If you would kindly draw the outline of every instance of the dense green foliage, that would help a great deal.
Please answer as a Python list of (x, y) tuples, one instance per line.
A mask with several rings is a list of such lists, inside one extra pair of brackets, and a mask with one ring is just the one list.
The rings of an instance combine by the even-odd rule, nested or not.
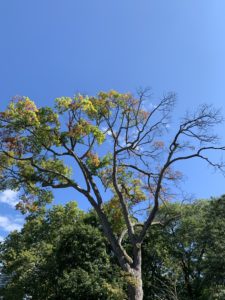
[(118, 267), (114, 265), (113, 269), (105, 238), (97, 227), (92, 225), (93, 217), (83, 214), (76, 206), (74, 202), (68, 204), (64, 207), (60, 206), (56, 206), (47, 213), (43, 212), (36, 215), (28, 217), (27, 221), (21, 233), (15, 232), (10, 235), (2, 246), (2, 259), (7, 273), (11, 274), (12, 278), (7, 287), (4, 293), (7, 299), (18, 300), (26, 293), (33, 296), (33, 299), (39, 300), (50, 299), (110, 299), (112, 294), (115, 300), (121, 295), (122, 291), (119, 284), (120, 278)]
[[(173, 204), (169, 206), (170, 216), (177, 216), (176, 219), (169, 223), (164, 227), (156, 227), (148, 233), (143, 251), (143, 275), (145, 290), (145, 299), (176, 299), (208, 300), (212, 299), (221, 300), (225, 298), (225, 233), (224, 229), (225, 225), (225, 196), (219, 199), (213, 199), (209, 201), (198, 201), (192, 204), (185, 205)], [(168, 208), (163, 211), (168, 213)], [(152, 296), (153, 290), (156, 296)], [(148, 265), (151, 260), (152, 266)]]
[[(47, 212), (43, 212), (29, 217), (21, 233), (15, 232), (9, 235), (1, 247), (1, 258), (7, 274), (11, 274), (12, 278), (5, 290), (6, 299), (21, 299), (25, 292), (32, 295), (34, 299), (126, 299), (122, 289), (125, 289), (126, 275), (121, 273), (94, 213), (84, 213), (79, 210), (74, 203), (69, 203), (65, 207), (57, 206)], [(184, 205), (172, 204), (161, 208), (158, 219), (165, 219), (166, 214), (169, 221), (164, 225), (153, 225), (148, 232), (143, 248), (143, 278), (145, 299), (184, 300), (223, 300), (225, 293), (225, 235), (224, 231), (225, 197), (218, 199), (206, 200)], [(126, 249), (129, 253), (129, 243)]]

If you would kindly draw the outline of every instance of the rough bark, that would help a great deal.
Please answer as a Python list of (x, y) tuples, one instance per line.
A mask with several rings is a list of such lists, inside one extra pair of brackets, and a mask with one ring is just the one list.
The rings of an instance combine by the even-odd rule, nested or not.
[(133, 250), (133, 257), (134, 259), (132, 268), (130, 270), (130, 278), (128, 286), (128, 299), (131, 300), (143, 300), (143, 293), (142, 274), (142, 257), (141, 246), (140, 244), (136, 244)]
[(133, 270), (130, 280), (131, 282), (128, 286), (128, 299), (131, 300), (143, 300), (143, 288), (141, 275), (141, 271)]

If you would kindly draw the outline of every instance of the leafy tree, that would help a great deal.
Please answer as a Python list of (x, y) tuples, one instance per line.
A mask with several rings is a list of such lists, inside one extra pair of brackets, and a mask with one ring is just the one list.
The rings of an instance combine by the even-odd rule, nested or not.
[(1, 260), (4, 266), (4, 271), (10, 275), (10, 280), (4, 291), (4, 296), (8, 299), (22, 299), (25, 294), (31, 295), (33, 299), (96, 299), (120, 299), (124, 298), (123, 284), (120, 280), (118, 265), (112, 263), (112, 259), (107, 251), (108, 248), (106, 240), (99, 229), (90, 224), (90, 217), (81, 212), (76, 206), (75, 202), (66, 205), (65, 207), (57, 206), (45, 213), (44, 211), (38, 214), (29, 217), (21, 232), (17, 232), (11, 233), (1, 247)]
[[(168, 124), (171, 111), (174, 105), (174, 94), (168, 94), (155, 105), (147, 102), (145, 91), (140, 91), (138, 99), (129, 94), (120, 94), (114, 90), (107, 93), (101, 92), (95, 97), (84, 96), (79, 94), (72, 98), (67, 97), (57, 98), (54, 109), (47, 107), (37, 107), (29, 98), (23, 97), (11, 102), (6, 110), (0, 114), (0, 133), (1, 137), (0, 150), (1, 190), (8, 188), (20, 191), (21, 200), (18, 206), (24, 212), (28, 210), (34, 212), (44, 205), (52, 200), (51, 189), (64, 188), (72, 188), (86, 197), (95, 210), (101, 223), (105, 234), (122, 269), (127, 275), (129, 286), (128, 293), (130, 299), (143, 299), (142, 276), (142, 254), (141, 250), (146, 233), (153, 222), (159, 209), (160, 203), (167, 201), (170, 197), (171, 185), (181, 178), (181, 174), (173, 166), (178, 162), (196, 158), (202, 159), (214, 167), (222, 168), (222, 164), (213, 162), (209, 157), (209, 152), (225, 149), (217, 143), (217, 136), (212, 133), (210, 129), (222, 120), (218, 111), (211, 107), (206, 105), (201, 106), (195, 113), (186, 115), (181, 121), (176, 131), (168, 135)], [(104, 203), (105, 194), (103, 188), (110, 190), (118, 203), (121, 211), (122, 219), (120, 232), (113, 230)], [(145, 221), (137, 216), (136, 209), (148, 208)], [(122, 245), (125, 235), (128, 235), (130, 250), (129, 254)], [(162, 142), (162, 134), (167, 134), (167, 138)]]
[(184, 204), (181, 206), (178, 204), (171, 204), (161, 209), (161, 214), (168, 214), (177, 217), (172, 221), (168, 222), (165, 226), (159, 224), (153, 227), (146, 237), (146, 242), (143, 248), (143, 256), (144, 262), (143, 266), (145, 299), (168, 299), (173, 300), (177, 299), (192, 300), (224, 299), (225, 283), (225, 271), (224, 267), (225, 263), (224, 253), (225, 249), (225, 234), (223, 229), (225, 224), (224, 218), (225, 208), (225, 196), (216, 199), (197, 201), (191, 204)]
[[(57, 206), (45, 213), (44, 211), (29, 217), (21, 233), (15, 232), (9, 235), (7, 239), (1, 246), (1, 258), (5, 271), (12, 278), (4, 292), (7, 299), (20, 299), (26, 293), (32, 295), (34, 299), (120, 299), (126, 299), (125, 293), (127, 277), (125, 273), (121, 274), (119, 267), (103, 234), (102, 229), (94, 212), (86, 213), (81, 212), (74, 203), (69, 203), (65, 207)], [(184, 300), (220, 300), (224, 299), (225, 284), (224, 279), (225, 271), (224, 244), (224, 224), (225, 196), (218, 199), (197, 201), (193, 203), (180, 205), (176, 203), (162, 207), (158, 216), (158, 221), (148, 230), (143, 248), (143, 284), (145, 299)], [(131, 249), (127, 236), (123, 243), (129, 253)], [(166, 214), (169, 221), (165, 223), (160, 222), (165, 219)]]

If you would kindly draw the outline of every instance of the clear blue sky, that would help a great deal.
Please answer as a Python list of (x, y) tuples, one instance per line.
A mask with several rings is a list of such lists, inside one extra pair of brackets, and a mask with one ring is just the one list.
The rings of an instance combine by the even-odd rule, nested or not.
[[(41, 0), (37, 1), (23, 0), (9, 0), (0, 2), (0, 87), (1, 111), (5, 107), (11, 97), (15, 95), (25, 95), (36, 101), (39, 106), (44, 104), (51, 105), (56, 97), (64, 95), (72, 96), (76, 92), (80, 91), (90, 94), (95, 94), (100, 90), (116, 89), (120, 91), (134, 91), (139, 87), (151, 86), (156, 98), (168, 91), (175, 91), (178, 96), (178, 103), (175, 116), (181, 116), (184, 111), (204, 102), (211, 103), (224, 110), (225, 104), (225, 0), (169, 0), (112, 0), (84, 0), (80, 1), (72, 0)], [(187, 174), (185, 189), (199, 197), (218, 196), (225, 193), (224, 178), (218, 174), (214, 174), (202, 164), (194, 162), (181, 167)], [(12, 217), (18, 215), (6, 204), (1, 204), (0, 216)], [(74, 199), (72, 194), (59, 193), (57, 203), (62, 195), (64, 201)], [(6, 234), (0, 219), (0, 235)], [(86, 208), (85, 201), (80, 201), (81, 207)], [(219, 132), (224, 136), (224, 131), (222, 127)]]

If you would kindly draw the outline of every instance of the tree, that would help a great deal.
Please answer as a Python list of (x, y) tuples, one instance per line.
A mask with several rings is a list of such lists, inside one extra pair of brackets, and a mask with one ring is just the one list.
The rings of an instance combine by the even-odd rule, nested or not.
[[(174, 94), (169, 94), (164, 97), (155, 105), (147, 102), (146, 91), (140, 91), (138, 99), (129, 94), (120, 94), (114, 90), (108, 93), (100, 92), (97, 97), (89, 97), (78, 94), (74, 98), (64, 97), (56, 99), (55, 108), (43, 107), (38, 108), (29, 98), (23, 97), (11, 102), (6, 110), (0, 114), (1, 142), (0, 146), (1, 166), (1, 190), (8, 188), (20, 191), (20, 202), (17, 207), (24, 211), (35, 211), (52, 200), (50, 189), (71, 188), (85, 196), (95, 210), (101, 223), (105, 234), (122, 269), (127, 275), (129, 284), (128, 293), (130, 299), (143, 299), (142, 276), (142, 256), (141, 249), (147, 232), (155, 219), (160, 203), (169, 200), (172, 184), (179, 180), (182, 175), (173, 168), (177, 162), (198, 158), (203, 160), (212, 166), (222, 169), (223, 164), (215, 162), (210, 159), (209, 152), (221, 150), (225, 148), (218, 144), (217, 136), (211, 133), (211, 128), (222, 121), (220, 113), (211, 106), (203, 105), (193, 114), (187, 114), (181, 121), (176, 131), (162, 142), (162, 135), (168, 132), (168, 123), (175, 100)], [(115, 205), (119, 205), (123, 219), (120, 232), (113, 230), (104, 205), (105, 194), (104, 189), (112, 191)], [(126, 251), (122, 244), (125, 235), (128, 235), (130, 251)], [(143, 223), (144, 216), (138, 219), (137, 209), (146, 209), (146, 218)]]
[[(44, 210), (28, 217), (21, 232), (14, 232), (10, 234), (1, 246), (0, 257), (4, 273), (9, 275), (8, 284), (4, 290), (4, 296), (8, 299), (20, 299), (26, 293), (32, 296), (32, 299), (106, 299), (117, 300), (126, 299), (126, 274), (122, 274), (109, 245), (104, 237), (101, 226), (94, 212), (84, 213), (77, 208), (73, 201), (64, 207), (56, 206), (46, 212)], [(159, 215), (163, 220), (165, 214), (171, 218), (169, 222), (163, 225), (158, 223), (148, 230), (143, 248), (143, 286), (145, 299), (184, 300), (215, 300), (224, 299), (225, 283), (224, 278), (225, 270), (224, 247), (224, 219), (225, 201), (224, 196), (218, 199), (196, 201), (192, 203), (180, 205), (176, 203), (168, 204), (160, 209)], [(130, 249), (127, 236), (124, 241)]]
[(225, 267), (224, 269), (225, 261), (224, 255), (225, 247), (224, 239), (225, 239), (224, 227), (225, 197), (223, 196), (218, 199), (202, 200), (196, 201), (192, 203), (180, 205), (175, 203), (162, 208), (160, 214), (169, 214), (171, 217), (175, 215), (178, 216), (164, 226), (155, 226), (147, 233), (146, 240), (143, 250), (145, 263), (143, 265), (145, 299), (176, 299), (193, 300), (224, 299), (225, 285)]
[(33, 300), (46, 299), (77, 299), (81, 300), (96, 299), (112, 299), (114, 300), (123, 298), (123, 284), (120, 280), (119, 271), (119, 266), (113, 263), (113, 259), (110, 255), (108, 244), (102, 233), (97, 227), (90, 224), (91, 217), (78, 209), (75, 202), (70, 202), (65, 207), (59, 206), (55, 206), (50, 210), (46, 212), (43, 210), (37, 214), (28, 217), (24, 226), (21, 232), (14, 232), (10, 234), (1, 246), (1, 252), (0, 257), (4, 267), (4, 272), (9, 275), (9, 281), (4, 290), (4, 296), (8, 299), (14, 300), (22, 299), (25, 294), (31, 295)]

